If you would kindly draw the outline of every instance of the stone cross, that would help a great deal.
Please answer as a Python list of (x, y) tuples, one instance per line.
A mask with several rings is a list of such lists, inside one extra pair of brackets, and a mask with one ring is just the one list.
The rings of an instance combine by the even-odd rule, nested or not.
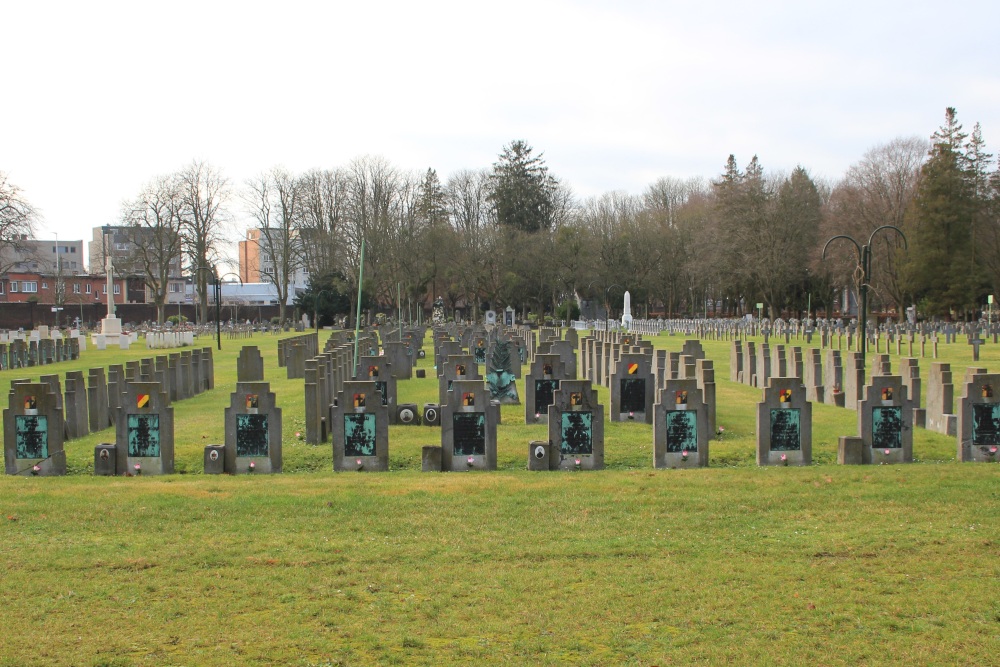
[(978, 337), (978, 332), (973, 332), (969, 337), (968, 344), (973, 346), (973, 361), (979, 361), (980, 357), (980, 345), (986, 341)]

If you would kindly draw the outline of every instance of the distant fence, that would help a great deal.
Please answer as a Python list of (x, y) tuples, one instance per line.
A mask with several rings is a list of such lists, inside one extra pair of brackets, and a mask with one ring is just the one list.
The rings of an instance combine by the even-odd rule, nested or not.
[[(66, 304), (61, 312), (52, 312), (52, 304), (30, 303), (0, 303), (0, 329), (31, 329), (40, 325), (55, 326), (57, 321), (63, 327), (73, 324), (78, 318), (92, 327), (107, 314), (107, 304)], [(259, 306), (223, 304), (221, 308), (221, 320), (226, 321), (231, 319), (238, 322), (268, 320), (278, 316), (279, 309), (277, 305)], [(126, 325), (134, 325), (144, 322), (156, 322), (157, 310), (154, 304), (116, 304), (116, 315)], [(193, 322), (196, 318), (196, 308), (194, 304), (172, 305), (166, 306), (165, 317), (180, 315)], [(214, 305), (209, 304), (208, 320), (214, 322), (216, 313)], [(290, 307), (286, 312), (286, 317), (292, 317), (294, 312)]]

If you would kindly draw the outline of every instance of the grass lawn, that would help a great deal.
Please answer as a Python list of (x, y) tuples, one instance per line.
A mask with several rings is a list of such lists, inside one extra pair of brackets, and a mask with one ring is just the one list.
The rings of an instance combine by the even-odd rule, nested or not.
[[(496, 473), (420, 473), (420, 447), (440, 443), (440, 428), (391, 426), (389, 474), (333, 473), (331, 444), (308, 446), (294, 435), (303, 429), (303, 380), (286, 380), (276, 361), (276, 337), (257, 336), (267, 376), (284, 412), (284, 475), (202, 476), (203, 445), (223, 442), (222, 411), (235, 384), (235, 360), (244, 341), (223, 341), (223, 352), (215, 351), (216, 389), (175, 405), (177, 475), (158, 478), (94, 478), (93, 445), (114, 440), (111, 429), (66, 444), (70, 474), (63, 478), (0, 478), (0, 553), (4, 631), (0, 635), (0, 666), (495, 664), (529, 665), (846, 664), (987, 665), (1000, 661), (1000, 465), (955, 463), (955, 439), (917, 429), (913, 465), (836, 467), (836, 437), (857, 434), (856, 412), (815, 404), (812, 467), (759, 469), (755, 464), (754, 410), (761, 391), (728, 382), (729, 343), (703, 342), (716, 367), (719, 424), (725, 427), (724, 440), (711, 442), (709, 469), (653, 471), (651, 426), (633, 423), (606, 423), (606, 471), (531, 474), (525, 470), (529, 440), (545, 439), (545, 426), (524, 424), (524, 406), (504, 406)], [(106, 365), (153, 354), (137, 348), (127, 352), (86, 350), (81, 361), (0, 373), (0, 387), (13, 379)], [(437, 386), (429, 358), (420, 361), (430, 377), (399, 382), (400, 402), (436, 402)], [(959, 386), (972, 350), (962, 342), (941, 348)], [(982, 366), (1000, 369), (1000, 345), (984, 345)], [(664, 336), (655, 345), (677, 351), (684, 339)], [(926, 392), (930, 358), (920, 364)]]

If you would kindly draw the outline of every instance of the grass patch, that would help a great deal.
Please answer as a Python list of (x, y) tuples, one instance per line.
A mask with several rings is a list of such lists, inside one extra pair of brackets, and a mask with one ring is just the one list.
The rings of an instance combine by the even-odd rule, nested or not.
[[(499, 471), (492, 473), (421, 474), (420, 446), (440, 443), (440, 428), (391, 426), (389, 474), (332, 473), (332, 447), (306, 445), (293, 435), (302, 430), (302, 380), (287, 381), (276, 363), (276, 337), (258, 336), (268, 378), (284, 412), (285, 475), (229, 477), (200, 475), (203, 445), (223, 441), (221, 413), (234, 386), (240, 341), (226, 341), (216, 356), (217, 389), (175, 405), (178, 476), (131, 478), (92, 478), (93, 445), (114, 439), (111, 430), (66, 443), (71, 474), (63, 478), (0, 478), (0, 547), (6, 632), (0, 634), (0, 665), (242, 665), (491, 664), (590, 665), (743, 664), (993, 664), (1000, 649), (1000, 599), (996, 564), (1000, 558), (1000, 467), (955, 463), (955, 440), (917, 429), (912, 466), (835, 467), (836, 437), (857, 432), (856, 412), (814, 405), (814, 461), (808, 468), (759, 468), (754, 465), (754, 410), (761, 391), (728, 383), (728, 343), (704, 343), (716, 366), (719, 423), (726, 428), (724, 440), (711, 442), (710, 469), (653, 471), (651, 426), (606, 423), (606, 472), (532, 473), (525, 471), (528, 441), (544, 438), (545, 427), (524, 423), (523, 406), (505, 406), (499, 433)], [(147, 356), (145, 349), (111, 354), (87, 350), (83, 362), (42, 367), (45, 374)], [(436, 401), (435, 379), (399, 382), (400, 401), (419, 403)], [(962, 378), (969, 347), (941, 346)], [(682, 338), (661, 337), (656, 344), (679, 350)], [(998, 364), (990, 344), (980, 365)], [(0, 383), (30, 374), (15, 371), (0, 374)]]

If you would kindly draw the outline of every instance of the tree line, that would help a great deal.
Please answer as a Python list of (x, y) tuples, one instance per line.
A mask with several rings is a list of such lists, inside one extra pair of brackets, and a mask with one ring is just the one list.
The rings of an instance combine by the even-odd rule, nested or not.
[[(310, 312), (352, 314), (357, 303), (359, 266), (364, 244), (364, 290), (360, 298), (365, 309), (427, 304), (437, 297), (474, 318), (485, 308), (515, 307), (519, 312), (573, 316), (579, 304), (601, 304), (613, 315), (629, 289), (635, 316), (739, 316), (764, 303), (767, 316), (804, 316), (807, 309), (831, 314), (844, 288), (856, 294), (862, 275), (853, 245), (833, 243), (822, 258), (827, 239), (844, 234), (865, 245), (876, 228), (892, 224), (903, 233), (873, 236), (869, 297), (872, 308), (901, 317), (912, 303), (924, 317), (973, 318), (1000, 285), (1000, 169), (986, 147), (979, 124), (966, 134), (953, 108), (946, 109), (944, 124), (927, 139), (898, 138), (871, 148), (836, 182), (819, 181), (800, 165), (789, 173), (769, 172), (755, 155), (743, 167), (732, 154), (713, 179), (661, 177), (638, 195), (617, 191), (579, 200), (524, 140), (506, 144), (490, 168), (457, 171), (442, 181), (434, 169), (411, 174), (381, 157), (362, 156), (341, 167), (294, 174), (277, 166), (236, 188), (213, 166), (198, 162), (152, 182), (124, 206), (120, 223), (165, 241), (142, 243), (144, 277), (159, 306), (166, 298), (165, 258), (181, 253), (197, 284), (202, 303), (229, 224), (240, 210), (260, 232), (263, 279), (275, 285), (283, 309), (296, 268), (308, 270), (310, 285), (295, 303)], [(22, 199), (21, 226), (33, 219), (33, 211)], [(9, 222), (0, 217), (4, 243)]]

